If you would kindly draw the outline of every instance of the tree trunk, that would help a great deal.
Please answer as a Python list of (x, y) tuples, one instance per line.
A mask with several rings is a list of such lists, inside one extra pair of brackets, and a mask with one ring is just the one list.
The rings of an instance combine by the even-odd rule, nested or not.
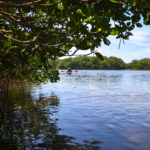
[(9, 83), (9, 79), (3, 79), (5, 80), (1, 80), (0, 83), (0, 100), (3, 100), (8, 97), (8, 93)]

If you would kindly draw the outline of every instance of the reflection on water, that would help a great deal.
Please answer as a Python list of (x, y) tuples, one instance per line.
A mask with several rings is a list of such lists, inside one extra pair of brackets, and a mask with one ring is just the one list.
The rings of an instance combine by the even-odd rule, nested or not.
[(50, 92), (50, 96), (46, 97), (42, 94), (38, 94), (38, 98), (31, 96), (31, 86), (28, 85), (25, 94), (22, 91), (22, 89), (15, 87), (15, 91), (13, 88), (10, 91), (8, 99), (0, 103), (1, 104), (0, 123), (0, 150), (33, 149), (38, 149), (61, 150), (98, 150), (101, 148), (98, 145), (102, 142), (96, 141), (92, 141), (86, 140), (81, 144), (76, 142), (74, 137), (61, 134), (58, 132), (62, 129), (57, 126), (58, 118), (53, 118), (52, 116), (59, 111), (58, 107), (60, 103), (60, 99), (55, 94)]

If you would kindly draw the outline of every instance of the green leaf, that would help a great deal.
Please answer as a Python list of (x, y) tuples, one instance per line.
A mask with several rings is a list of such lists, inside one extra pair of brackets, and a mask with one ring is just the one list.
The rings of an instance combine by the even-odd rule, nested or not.
[(82, 40), (76, 44), (76, 46), (77, 48), (82, 50), (86, 50), (90, 48), (90, 43), (91, 42), (87, 41), (87, 39), (84, 39)]
[(98, 52), (95, 52), (95, 54), (97, 57), (98, 58), (103, 61), (104, 59), (103, 55)]
[(62, 4), (58, 4), (58, 8), (59, 10), (63, 10), (63, 5)]
[(72, 27), (67, 27), (67, 31), (68, 29), (70, 32), (71, 28)]
[(136, 23), (137, 28), (138, 27), (142, 27), (142, 24), (138, 23)]
[(27, 32), (25, 32), (25, 36), (29, 37), (27, 36), (31, 35)]
[(81, 9), (77, 9), (76, 12), (76, 13), (81, 14), (82, 14), (82, 10)]
[(113, 3), (120, 3), (122, 1), (118, 0), (109, 0)]
[(68, 52), (72, 47), (72, 46), (73, 45), (69, 44), (68, 45), (67, 44), (65, 48)]
[(110, 31), (110, 35), (118, 35), (119, 34), (119, 30), (115, 28), (111, 28)]
[(99, 33), (101, 30), (102, 32), (102, 28), (98, 28)]

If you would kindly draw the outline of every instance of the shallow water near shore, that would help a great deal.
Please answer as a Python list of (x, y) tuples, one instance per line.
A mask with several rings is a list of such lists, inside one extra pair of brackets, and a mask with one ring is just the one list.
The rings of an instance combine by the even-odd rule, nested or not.
[(131, 71), (127, 70), (121, 71), (108, 71), (80, 70), (77, 72), (73, 71), (72, 75), (67, 75), (65, 70), (64, 73), (60, 73), (60, 80), (56, 83), (50, 83), (50, 82), (38, 85), (26, 85), (24, 89), (20, 86), (10, 89), (9, 99), (5, 102), (1, 103), (0, 132), (0, 143), (1, 149), (33, 149), (72, 150), (142, 150), (149, 150), (150, 146), (150, 137), (149, 139), (150, 131), (150, 71)]

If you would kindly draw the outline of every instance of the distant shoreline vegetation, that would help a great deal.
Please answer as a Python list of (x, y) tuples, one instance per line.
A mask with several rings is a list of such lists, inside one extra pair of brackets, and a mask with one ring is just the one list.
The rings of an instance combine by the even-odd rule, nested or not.
[(55, 65), (57, 69), (68, 69), (66, 68), (71, 67), (73, 69), (86, 69), (93, 70), (91, 69), (98, 70), (121, 70), (125, 69), (138, 70), (150, 70), (150, 58), (144, 58), (140, 60), (133, 60), (133, 61), (129, 63), (125, 63), (121, 58), (113, 57), (108, 57), (104, 56), (104, 61), (100, 61), (97, 57), (85, 56), (79, 56), (81, 57), (68, 58), (64, 59), (60, 59), (56, 60)]

